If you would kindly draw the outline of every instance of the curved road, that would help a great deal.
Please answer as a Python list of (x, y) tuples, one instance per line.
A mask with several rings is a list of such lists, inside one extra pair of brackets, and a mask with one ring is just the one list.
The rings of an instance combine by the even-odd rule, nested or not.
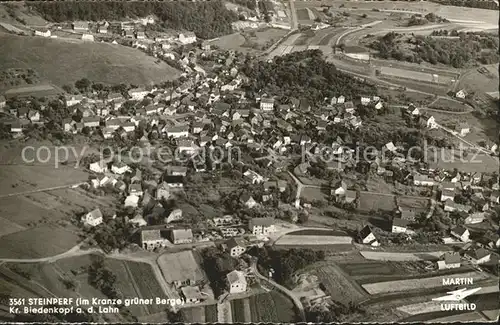
[(280, 291), (289, 297), (293, 302), (297, 308), (298, 309), (301, 320), (302, 321), (306, 321), (305, 313), (303, 304), (302, 303), (290, 290), (270, 279), (269, 279), (258, 272), (257, 268), (256, 263), (257, 262), (253, 261), (251, 267), (252, 271), (255, 275), (258, 278), (266, 282)]

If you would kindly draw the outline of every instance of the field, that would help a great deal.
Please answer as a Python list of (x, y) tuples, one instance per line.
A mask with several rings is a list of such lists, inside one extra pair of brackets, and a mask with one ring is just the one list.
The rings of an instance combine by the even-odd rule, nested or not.
[(431, 73), (420, 72), (411, 70), (389, 67), (380, 67), (379, 70), (382, 76), (386, 76), (396, 78), (408, 79), (417, 81), (422, 82), (435, 83), (447, 85), (450, 85), (452, 81), (452, 78), (447, 76), (439, 75), (436, 80)]
[(397, 198), (398, 204), (398, 206), (405, 208), (410, 208), (414, 210), (418, 213), (419, 212), (424, 212), (428, 210), (429, 208), (429, 199), (424, 197), (420, 199), (411, 197), (399, 197)]
[(252, 52), (257, 52), (270, 44), (277, 41), (286, 34), (285, 30), (274, 28), (265, 28), (261, 29), (235, 33), (223, 36), (211, 41), (210, 44), (215, 45), (224, 50), (236, 50), (243, 53)]
[(429, 252), (421, 253), (414, 253), (392, 252), (370, 251), (360, 251), (362, 256), (369, 260), (390, 261), (416, 261), (427, 260), (434, 261), (439, 259), (446, 251)]
[(367, 212), (373, 210), (379, 210), (377, 209), (391, 211), (397, 207), (395, 201), (395, 195), (384, 195), (372, 193), (364, 192), (360, 192), (359, 196), (359, 200), (358, 209), (362, 211), (366, 211)]
[(80, 241), (79, 237), (76, 233), (58, 226), (43, 225), (39, 227), (18, 232), (7, 235), (0, 238), (0, 258), (36, 258), (56, 255), (65, 252), (74, 246)]
[(162, 273), (167, 283), (172, 283), (175, 281), (181, 281), (191, 279), (197, 281), (205, 279), (204, 273), (195, 258), (193, 251), (180, 251), (182, 252), (163, 254), (157, 259)]
[(443, 111), (458, 112), (463, 112), (467, 111), (472, 108), (468, 105), (452, 100), (444, 98), (440, 98), (431, 105), (430, 104), (429, 108), (443, 110)]
[(278, 245), (290, 245), (294, 246), (301, 245), (335, 245), (337, 244), (342, 245), (351, 244), (353, 239), (348, 236), (329, 236), (307, 235), (285, 235), (278, 240), (275, 244)]
[(325, 287), (327, 294), (331, 295), (332, 299), (344, 303), (351, 301), (356, 302), (362, 301), (365, 296), (363, 289), (355, 282), (349, 279), (347, 274), (345, 274), (337, 265), (326, 263), (318, 263), (307, 267), (305, 271), (317, 275), (321, 284)]
[(451, 152), (444, 150), (440, 150), (437, 155), (432, 156), (430, 152), (428, 162), (430, 168), (437, 168), (447, 170), (452, 170), (456, 168), (461, 171), (466, 173), (479, 172), (484, 172), (491, 173), (499, 170), (499, 159), (485, 154), (475, 154), (475, 153), (464, 158), (459, 156), (452, 157)]
[(216, 323), (218, 319), (217, 316), (217, 305), (209, 305), (205, 306), (205, 322), (210, 323)]
[(4, 95), (7, 99), (17, 97), (23, 98), (32, 97), (45, 97), (56, 96), (65, 92), (51, 85), (45, 84), (41, 84), (39, 85), (31, 86), (27, 86), (12, 88), (6, 91)]
[(181, 314), (182, 312), (184, 322), (189, 323), (204, 323), (205, 321), (205, 308), (202, 306), (198, 307), (185, 308), (181, 309)]
[(297, 319), (293, 303), (286, 297), (274, 290), (269, 292), (257, 295), (254, 295), (248, 298), (250, 306), (251, 322), (257, 323), (260, 322), (277, 322), (288, 323), (295, 322)]
[[(438, 276), (436, 277), (425, 278), (417, 279), (401, 280), (380, 282), (368, 284), (362, 284), (363, 288), (370, 294), (378, 294), (405, 291), (441, 287), (443, 278), (448, 278), (451, 276)], [(483, 273), (472, 272), (464, 273), (459, 276), (462, 278), (473, 278), (475, 281), (487, 279), (489, 276)]]
[(7, 166), (2, 166), (0, 173), (0, 177), (3, 181), (2, 187), (0, 190), (0, 196), (14, 193), (18, 193), (60, 186), (77, 184), (88, 180), (89, 174), (81, 169), (60, 166), (59, 168), (54, 168), (54, 166), (44, 166), (11, 165)]
[(484, 310), (488, 310), (499, 309), (500, 307), (500, 298), (498, 292), (494, 292), (494, 293), (483, 294), (470, 296), (465, 299), (470, 303), (475, 303), (477, 307), (477, 310), (483, 311)]
[[(138, 50), (123, 46), (104, 43), (70, 43), (60, 39), (47, 39), (39, 37), (24, 37), (7, 34), (0, 34), (0, 38), (4, 48), (2, 60), (0, 64), (0, 70), (4, 70), (9, 68), (24, 67), (28, 66), (36, 71), (43, 78), (57, 86), (62, 86), (66, 84), (72, 84), (77, 80), (85, 77), (92, 81), (110, 84), (118, 84), (126, 80), (128, 84), (144, 85), (173, 79), (180, 74), (177, 70), (163, 62), (156, 63), (156, 59)], [(26, 51), (27, 47), (31, 50)]]
[(316, 200), (326, 201), (327, 199), (327, 195), (319, 188), (317, 188), (307, 187), (302, 189), (300, 197), (304, 199), (309, 202)]
[(303, 236), (301, 235), (308, 236), (312, 235), (321, 236), (341, 236), (346, 235), (346, 233), (341, 231), (334, 230), (328, 229), (323, 229), (317, 228), (319, 229), (308, 229), (291, 232), (286, 235), (291, 236), (289, 235), (298, 236)]
[(498, 91), (498, 83), (499, 77), (498, 68), (498, 64), (494, 65), (484, 66), (483, 67), (467, 71), (464, 75), (460, 80), (457, 90), (464, 88), (468, 91), (482, 92), (485, 93), (489, 92)]
[(244, 312), (245, 306), (245, 301), (248, 301), (248, 297), (243, 299), (236, 299), (231, 301), (231, 305), (232, 317), (233, 322), (240, 323), (250, 322), (252, 320), (247, 320), (245, 317), (245, 310)]

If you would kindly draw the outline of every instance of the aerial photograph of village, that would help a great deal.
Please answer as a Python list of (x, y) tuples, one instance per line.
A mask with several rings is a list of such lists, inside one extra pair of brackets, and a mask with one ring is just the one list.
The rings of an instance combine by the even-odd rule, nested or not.
[(110, 1), (2, 1), (0, 9), (0, 321), (8, 323), (398, 323), (499, 322), (500, 185), (499, 4), (496, 0), (221, 0), (136, 1), (114, 0)]

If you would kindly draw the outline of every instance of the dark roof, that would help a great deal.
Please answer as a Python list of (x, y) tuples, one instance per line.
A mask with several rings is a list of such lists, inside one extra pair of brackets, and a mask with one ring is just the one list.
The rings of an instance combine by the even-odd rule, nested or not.
[(445, 253), (443, 256), (443, 258), (446, 264), (453, 264), (460, 263), (460, 255), (455, 253)]
[(184, 177), (179, 175), (165, 175), (163, 178), (163, 179), (166, 183), (171, 184), (183, 183)]
[(479, 248), (479, 249), (474, 250), (469, 253), (470, 256), (477, 260), (478, 260), (487, 256), (491, 254), (490, 252), (483, 248)]
[(408, 222), (410, 221), (399, 218), (394, 218), (393, 221), (393, 226), (407, 227), (406, 226), (410, 223)]
[(457, 227), (451, 230), (452, 232), (457, 234), (461, 236), (462, 235), (467, 231), (467, 228), (460, 226)]
[(360, 230), (359, 235), (363, 240), (365, 238), (372, 233), (371, 229), (368, 225), (366, 226), (362, 229)]

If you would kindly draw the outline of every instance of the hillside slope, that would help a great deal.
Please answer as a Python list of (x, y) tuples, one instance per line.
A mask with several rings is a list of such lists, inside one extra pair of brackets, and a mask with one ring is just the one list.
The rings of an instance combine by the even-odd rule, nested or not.
[(47, 39), (39, 37), (26, 37), (0, 33), (1, 54), (0, 63), (0, 71), (10, 68), (33, 68), (41, 78), (49, 81), (56, 85), (61, 86), (68, 84), (72, 84), (77, 80), (85, 77), (92, 81), (110, 84), (127, 83), (125, 84), (144, 85), (174, 79), (180, 72), (163, 62), (156, 63), (156, 59), (138, 50), (119, 45), (104, 43), (83, 42), (76, 40), (72, 42), (60, 39)]

